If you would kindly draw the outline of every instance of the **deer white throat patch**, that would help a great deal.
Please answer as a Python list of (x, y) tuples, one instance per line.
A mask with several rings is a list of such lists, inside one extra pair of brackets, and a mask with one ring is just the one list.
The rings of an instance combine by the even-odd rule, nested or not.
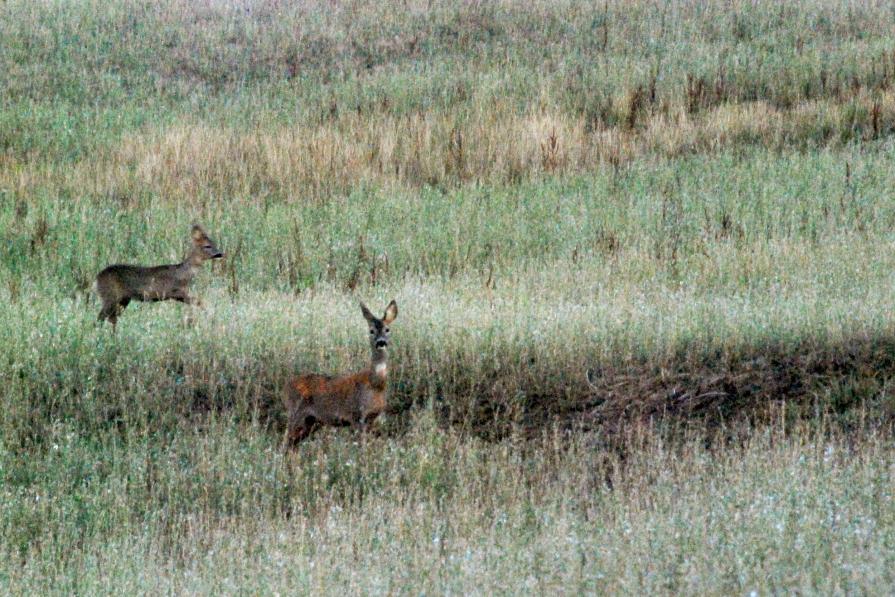
[(377, 363), (374, 368), (374, 371), (376, 374), (384, 376), (387, 372), (387, 364), (385, 363)]

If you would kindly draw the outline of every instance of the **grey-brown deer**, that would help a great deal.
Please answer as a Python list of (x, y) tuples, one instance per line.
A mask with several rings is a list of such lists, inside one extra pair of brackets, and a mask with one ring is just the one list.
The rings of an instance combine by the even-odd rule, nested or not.
[(199, 299), (189, 296), (188, 287), (191, 281), (206, 260), (222, 258), (224, 254), (218, 249), (200, 225), (192, 225), (191, 235), (192, 247), (183, 263), (148, 267), (135, 265), (119, 264), (108, 266), (97, 275), (96, 282), (97, 291), (102, 301), (102, 306), (98, 317), (99, 321), (107, 320), (115, 326), (119, 315), (127, 307), (131, 300), (144, 301), (174, 300), (188, 304), (200, 304)]
[(287, 382), (284, 392), (284, 404), (288, 419), (284, 442), (284, 449), (289, 449), (305, 438), (320, 425), (337, 426), (352, 425), (364, 431), (386, 408), (387, 380), (388, 371), (387, 354), (390, 336), (389, 326), (397, 317), (398, 307), (393, 299), (387, 307), (382, 318), (376, 318), (362, 302), (360, 307), (369, 327), (369, 339), (371, 351), (371, 366), (359, 372), (336, 377), (316, 374), (301, 375)]

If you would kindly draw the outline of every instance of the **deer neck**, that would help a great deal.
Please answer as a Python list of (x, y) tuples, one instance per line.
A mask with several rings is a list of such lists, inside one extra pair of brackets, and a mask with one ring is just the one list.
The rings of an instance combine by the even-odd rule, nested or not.
[(180, 264), (179, 269), (182, 275), (191, 279), (201, 267), (204, 261), (201, 248), (193, 248), (182, 263)]
[(373, 376), (380, 378), (383, 382), (386, 380), (388, 371), (387, 360), (387, 352), (383, 349), (373, 349), (372, 354), (372, 362), (371, 369)]

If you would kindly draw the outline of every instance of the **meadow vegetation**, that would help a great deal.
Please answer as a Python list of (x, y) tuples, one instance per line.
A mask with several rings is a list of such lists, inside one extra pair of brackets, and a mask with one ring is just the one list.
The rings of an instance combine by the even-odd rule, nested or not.
[[(892, 586), (895, 335), (895, 167), (895, 12), (884, 2), (517, 2), (368, 2), (7, 0), (0, 7), (0, 581), (3, 592), (281, 592), (344, 589), (363, 592), (879, 592)], [(277, 450), (284, 423), (279, 388), (295, 372), (358, 369), (368, 361), (365, 325), (356, 301), (382, 305), (394, 297), (400, 305), (390, 364), (390, 412), (373, 438), (338, 429), (321, 433), (287, 458)], [(96, 323), (95, 274), (108, 263), (172, 263), (184, 257), (193, 221), (201, 222), (227, 256), (200, 273), (192, 286), (205, 305), (198, 310), (170, 303), (131, 305), (114, 332)]]

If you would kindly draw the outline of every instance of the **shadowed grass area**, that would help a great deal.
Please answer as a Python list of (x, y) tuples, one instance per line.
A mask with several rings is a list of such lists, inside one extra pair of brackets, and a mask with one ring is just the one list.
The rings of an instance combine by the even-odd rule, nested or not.
[[(885, 419), (891, 411), (891, 341), (892, 333), (890, 244), (854, 238), (828, 246), (779, 243), (721, 250), (710, 260), (691, 260), (671, 276), (661, 269), (627, 267), (597, 258), (534, 263), (488, 280), (475, 272), (443, 280), (406, 277), (402, 282), (359, 288), (354, 296), (322, 283), (299, 294), (242, 290), (235, 298), (219, 287), (205, 290), (202, 310), (167, 303), (134, 305), (123, 314), (116, 333), (94, 322), (99, 305), (81, 298), (39, 297), (11, 302), (2, 310), (6, 369), (11, 373), (2, 416), (7, 437), (38, 436), (58, 418), (80, 420), (86, 432), (118, 419), (161, 429), (193, 409), (232, 408), (247, 416), (258, 409), (266, 416), (288, 374), (303, 371), (339, 372), (367, 365), (365, 328), (356, 299), (382, 302), (393, 296), (401, 306), (401, 318), (395, 324), (391, 381), (394, 409), (432, 396), (451, 420), (498, 429), (514, 424), (541, 424), (544, 414), (568, 413), (573, 420), (614, 395), (606, 414), (615, 413), (620, 400), (631, 413), (687, 406), (685, 395), (712, 393), (727, 414), (764, 410), (764, 400), (800, 399), (845, 413), (869, 400)], [(824, 399), (831, 378), (846, 385)], [(844, 358), (853, 380), (835, 369)], [(735, 378), (745, 375), (751, 382), (738, 386)], [(597, 373), (588, 383), (587, 370)]]

